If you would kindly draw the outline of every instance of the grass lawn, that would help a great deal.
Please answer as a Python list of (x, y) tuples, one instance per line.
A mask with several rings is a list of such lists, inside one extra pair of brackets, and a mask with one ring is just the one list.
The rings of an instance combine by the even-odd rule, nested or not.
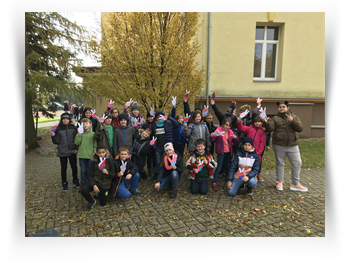
[[(41, 123), (54, 121), (58, 121), (61, 119), (59, 118), (52, 118), (54, 119), (50, 118), (39, 118), (38, 121), (38, 123)], [(36, 123), (36, 119), (34, 117), (34, 124)]]

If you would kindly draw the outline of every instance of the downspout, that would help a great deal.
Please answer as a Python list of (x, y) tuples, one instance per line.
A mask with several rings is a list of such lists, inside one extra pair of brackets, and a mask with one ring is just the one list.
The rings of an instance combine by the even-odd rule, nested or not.
[(208, 34), (208, 54), (207, 71), (207, 77), (206, 94), (206, 104), (208, 107), (209, 103), (209, 85), (210, 67), (210, 56), (211, 44), (210, 46), (211, 40), (211, 12), (209, 12), (209, 17)]

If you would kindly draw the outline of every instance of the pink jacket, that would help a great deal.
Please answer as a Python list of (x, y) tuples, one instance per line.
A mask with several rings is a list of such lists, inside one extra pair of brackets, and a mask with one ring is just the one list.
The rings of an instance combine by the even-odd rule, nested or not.
[[(215, 142), (215, 152), (218, 154), (224, 154), (224, 145), (223, 138), (218, 136), (213, 136), (213, 138), (210, 134), (209, 138), (211, 142)], [(230, 128), (229, 130), (229, 141), (231, 157), (233, 154), (233, 147), (232, 140), (236, 145), (239, 141), (239, 139), (237, 135), (236, 138), (232, 138), (233, 132)], [(220, 125), (216, 130), (220, 131), (221, 133), (223, 130), (223, 129)]]
[(243, 132), (249, 137), (253, 139), (253, 146), (255, 147), (256, 151), (256, 152), (259, 156), (260, 163), (261, 161), (261, 155), (264, 150), (264, 147), (266, 143), (266, 134), (263, 130), (263, 127), (261, 126), (257, 128), (254, 126), (255, 127), (249, 126), (244, 126), (242, 122), (240, 121), (239, 123), (237, 120), (237, 126), (240, 131)]

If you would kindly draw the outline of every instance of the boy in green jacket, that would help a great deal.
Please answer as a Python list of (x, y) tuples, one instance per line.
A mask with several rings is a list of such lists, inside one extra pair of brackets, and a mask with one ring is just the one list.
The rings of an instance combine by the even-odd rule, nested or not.
[(86, 179), (86, 175), (90, 165), (91, 159), (91, 157), (96, 150), (97, 145), (97, 141), (94, 138), (94, 133), (91, 129), (91, 124), (92, 126), (91, 120), (87, 118), (84, 118), (79, 125), (77, 134), (74, 141), (74, 144), (79, 146), (77, 157), (79, 158), (79, 162), (81, 171), (81, 183), (85, 185)]

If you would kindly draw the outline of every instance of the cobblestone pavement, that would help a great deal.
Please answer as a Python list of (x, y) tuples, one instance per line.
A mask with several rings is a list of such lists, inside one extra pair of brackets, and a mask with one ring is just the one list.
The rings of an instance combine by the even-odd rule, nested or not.
[(189, 192), (189, 181), (186, 173), (182, 174), (179, 182), (177, 199), (170, 199), (167, 191), (155, 191), (153, 180), (142, 180), (138, 188), (142, 190), (142, 195), (134, 196), (127, 200), (109, 200), (107, 206), (101, 207), (97, 201), (92, 211), (85, 211), (87, 203), (76, 188), (72, 187), (71, 171), (68, 167), (69, 192), (63, 193), (61, 187), (59, 157), (31, 155), (26, 155), (25, 162), (26, 166), (25, 205), (27, 228), (29, 235), (47, 229), (57, 230), (61, 236), (149, 236), (156, 237), (195, 236), (199, 237), (210, 236), (228, 236), (241, 237), (245, 236), (260, 237), (264, 236), (279, 237), (325, 237), (325, 169), (301, 169), (301, 183), (309, 188), (309, 192), (305, 193), (289, 191), (289, 185), (291, 181), (290, 170), (285, 170), (285, 188), (283, 192), (275, 191), (275, 170), (263, 171), (262, 175), (265, 181), (259, 183), (252, 196), (245, 195), (245, 189), (240, 190), (235, 197), (228, 197), (225, 178), (219, 178), (218, 185), (219, 191), (215, 192), (210, 189), (208, 195), (203, 196), (193, 195)]

